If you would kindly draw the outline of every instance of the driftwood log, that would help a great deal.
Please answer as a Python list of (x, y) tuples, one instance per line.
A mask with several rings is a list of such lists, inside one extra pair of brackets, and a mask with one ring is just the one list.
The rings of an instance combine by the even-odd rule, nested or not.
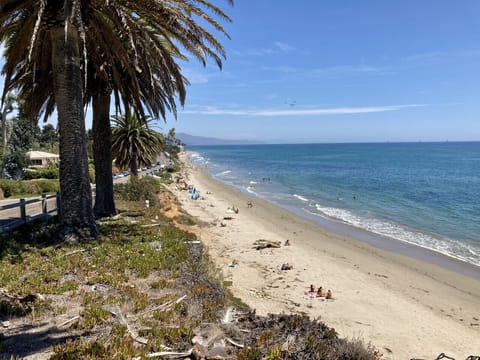
[(253, 243), (253, 247), (257, 250), (261, 250), (267, 248), (280, 248), (281, 246), (281, 242), (279, 241), (274, 241), (263, 239), (258, 239)]

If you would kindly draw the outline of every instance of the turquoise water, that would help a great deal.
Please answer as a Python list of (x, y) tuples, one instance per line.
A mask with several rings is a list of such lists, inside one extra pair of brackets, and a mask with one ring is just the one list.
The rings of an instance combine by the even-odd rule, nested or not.
[(340, 222), (397, 240), (421, 246), (464, 261), (480, 266), (480, 142), (459, 143), (330, 144), (203, 146), (189, 147), (192, 162), (207, 168), (217, 179), (281, 206), (296, 210), (306, 215)]

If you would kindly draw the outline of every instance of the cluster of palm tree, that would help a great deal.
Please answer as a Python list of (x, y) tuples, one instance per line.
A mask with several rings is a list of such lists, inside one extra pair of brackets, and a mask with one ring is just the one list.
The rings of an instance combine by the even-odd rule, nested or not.
[[(77, 232), (88, 230), (89, 236), (96, 236), (95, 216), (107, 216), (115, 213), (111, 172), (112, 159), (110, 113), (110, 102), (113, 97), (116, 111), (127, 113), (130, 108), (139, 119), (145, 119), (147, 114), (155, 118), (164, 117), (168, 110), (176, 116), (176, 101), (183, 105), (185, 100), (187, 80), (182, 74), (178, 61), (192, 56), (205, 64), (208, 59), (213, 59), (220, 68), (225, 54), (223, 46), (205, 26), (209, 26), (222, 35), (229, 36), (216, 18), (229, 22), (229, 18), (221, 8), (205, 0), (38, 0), (0, 0), (0, 39), (5, 44), (3, 73), (5, 80), (2, 103), (8, 93), (15, 90), (28, 105), (26, 110), (38, 119), (48, 117), (57, 109), (60, 140), (60, 182), (61, 196), (60, 221), (66, 230)], [(96, 202), (93, 210), (89, 179), (85, 131), (84, 108), (91, 103), (93, 110), (94, 157), (96, 177)], [(234, 0), (225, 0), (232, 5)]]

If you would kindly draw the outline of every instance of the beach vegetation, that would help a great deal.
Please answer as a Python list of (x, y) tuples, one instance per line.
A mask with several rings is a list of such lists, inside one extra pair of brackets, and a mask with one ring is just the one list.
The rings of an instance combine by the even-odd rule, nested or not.
[(143, 202), (148, 199), (150, 206), (156, 206), (159, 202), (158, 198), (156, 194), (160, 186), (160, 182), (156, 179), (152, 177), (144, 177), (140, 178), (136, 177), (130, 177), (129, 182), (114, 185), (115, 193), (116, 198), (127, 201), (138, 201)]

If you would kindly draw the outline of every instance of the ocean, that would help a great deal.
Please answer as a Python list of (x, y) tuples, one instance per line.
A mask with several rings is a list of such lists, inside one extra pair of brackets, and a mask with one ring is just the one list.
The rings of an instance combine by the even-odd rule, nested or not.
[(480, 267), (480, 142), (445, 142), (441, 143), (381, 143), (359, 144), (292, 144), (270, 145), (195, 146), (187, 147), (192, 163), (206, 168), (216, 179), (280, 206), (321, 224), (340, 224), (381, 236), (389, 241), (413, 244)]

